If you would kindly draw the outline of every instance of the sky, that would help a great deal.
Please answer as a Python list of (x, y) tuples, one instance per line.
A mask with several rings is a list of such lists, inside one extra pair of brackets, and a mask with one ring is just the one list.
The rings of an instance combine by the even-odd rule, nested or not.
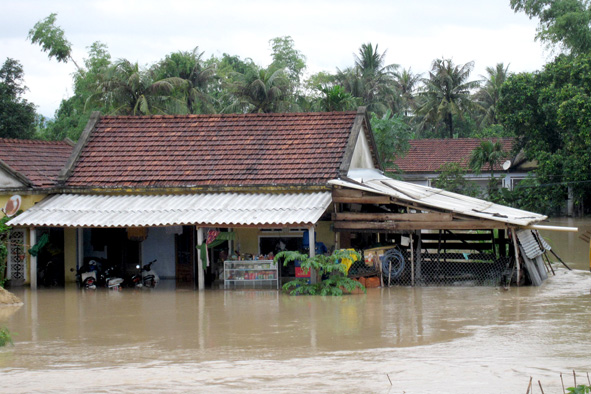
[(57, 22), (73, 46), (73, 57), (81, 65), (87, 54), (87, 48), (95, 41), (106, 43), (113, 60), (124, 58), (148, 67), (173, 52), (200, 49), (206, 58), (226, 53), (252, 59), (261, 66), (266, 66), (272, 61), (269, 40), (275, 37), (292, 36), (296, 49), (305, 55), (308, 74), (323, 71), (332, 72), (353, 65), (354, 55), (363, 43), (377, 44), (380, 52), (386, 50), (386, 64), (397, 64), (416, 73), (427, 73), (434, 59), (448, 58), (458, 65), (474, 60), (473, 79), (478, 79), (498, 63), (508, 64), (511, 72), (536, 71), (550, 60), (541, 43), (535, 41), (537, 21), (513, 12), (507, 0), (476, 1), (472, 0), (354, 0), (307, 0), (303, 1), (263, 0), (244, 1), (234, 0), (142, 0), (0, 0), (0, 60), (3, 64), (7, 57), (20, 61), (24, 69), (27, 91), (25, 98), (36, 105), (38, 112), (49, 118), (53, 116), (61, 101), (72, 94), (72, 74), (75, 69), (73, 64), (59, 63), (27, 40), (28, 31), (38, 22), (52, 13), (57, 13)]

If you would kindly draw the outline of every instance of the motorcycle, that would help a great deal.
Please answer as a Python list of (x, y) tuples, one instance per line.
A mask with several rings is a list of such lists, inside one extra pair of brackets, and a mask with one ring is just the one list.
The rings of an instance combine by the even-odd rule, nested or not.
[(136, 274), (131, 277), (131, 283), (136, 287), (150, 287), (154, 288), (158, 283), (160, 279), (156, 272), (150, 267), (158, 260), (156, 259), (146, 264), (140, 268), (140, 265), (136, 265), (136, 268), (140, 271)]
[(90, 260), (83, 265), (77, 270), (76, 275), (76, 280), (79, 286), (80, 287), (86, 289), (96, 289), (97, 285), (97, 281), (98, 273), (100, 270), (100, 264), (94, 260)]
[(124, 279), (114, 274), (115, 268), (116, 267), (108, 267), (104, 272), (104, 282), (106, 287), (113, 290), (121, 290)]

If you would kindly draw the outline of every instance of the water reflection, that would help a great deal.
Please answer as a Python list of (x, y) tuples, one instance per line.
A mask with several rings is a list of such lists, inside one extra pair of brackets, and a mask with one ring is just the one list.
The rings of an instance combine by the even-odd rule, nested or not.
[[(73, 287), (62, 290), (16, 291), (25, 304), (10, 315), (0, 314), (0, 326), (6, 325), (15, 335), (15, 347), (0, 349), (0, 372), (3, 376), (0, 392), (191, 392), (279, 392), (283, 391), (326, 392), (468, 393), (477, 389), (482, 393), (515, 392), (526, 388), (530, 374), (543, 381), (546, 393), (560, 387), (559, 372), (591, 371), (589, 328), (591, 324), (591, 272), (561, 270), (541, 287), (512, 288), (508, 291), (496, 288), (404, 288), (370, 289), (366, 295), (339, 297), (293, 297), (274, 291), (197, 291), (175, 288), (173, 283), (154, 289), (125, 289), (122, 293), (104, 290), (82, 291)], [(94, 382), (106, 382), (104, 386), (89, 385), (81, 376), (91, 376)], [(386, 373), (392, 378), (394, 386), (390, 386)]]

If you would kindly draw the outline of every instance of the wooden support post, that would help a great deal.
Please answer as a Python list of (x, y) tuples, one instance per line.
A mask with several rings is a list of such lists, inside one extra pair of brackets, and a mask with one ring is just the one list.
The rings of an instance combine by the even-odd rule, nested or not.
[(84, 263), (83, 258), (84, 260), (84, 229), (82, 228), (77, 228), (76, 230), (77, 238), (76, 236), (77, 242), (77, 247), (76, 254), (77, 252), (76, 269), (77, 271), (82, 267)]
[(415, 254), (416, 262), (416, 271), (415, 275), (416, 279), (421, 280), (422, 280), (422, 233), (419, 229), (417, 237), (417, 249)]
[(519, 256), (520, 254), (518, 244), (517, 242), (516, 229), (512, 227), (511, 231), (514, 249), (515, 259), (516, 275), (516, 285), (519, 286), (520, 284), (520, 261)]
[[(30, 255), (30, 286), (32, 290), (37, 290), (37, 256)], [(30, 227), (29, 243), (32, 248), (37, 242), (36, 235), (36, 231), (35, 227)]]
[(411, 231), (410, 236), (410, 241), (411, 261), (411, 286), (414, 286), (415, 282), (415, 275), (414, 268), (415, 270), (414, 253), (414, 245), (413, 234)]
[(203, 234), (203, 229), (199, 227), (197, 229), (197, 246), (198, 244), (197, 253), (198, 257), (197, 262), (198, 287), (199, 292), (200, 291), (204, 290), (204, 279), (203, 260), (206, 256), (201, 256), (201, 245), (204, 241)]

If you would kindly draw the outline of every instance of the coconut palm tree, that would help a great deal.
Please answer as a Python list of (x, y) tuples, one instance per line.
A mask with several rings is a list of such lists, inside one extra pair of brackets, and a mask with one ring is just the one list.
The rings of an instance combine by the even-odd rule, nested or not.
[(487, 165), (489, 166), (491, 174), (491, 178), (494, 178), (494, 165), (502, 159), (505, 155), (502, 145), (499, 141), (493, 142), (489, 140), (484, 140), (472, 152), (469, 161), (470, 168), (476, 173), (480, 173), (483, 167)]
[(251, 61), (250, 65), (244, 73), (234, 72), (229, 87), (229, 91), (232, 96), (231, 103), (223, 112), (244, 112), (257, 113), (284, 112), (296, 109), (293, 104), (288, 99), (289, 92), (291, 91), (290, 82), (281, 68), (277, 69), (272, 65), (266, 69), (260, 68)]
[(385, 60), (386, 50), (382, 54), (378, 50), (378, 45), (373, 46), (370, 42), (367, 44), (362, 44), (357, 55), (355, 55), (355, 66), (342, 70), (337, 69), (337, 73), (335, 77), (336, 83), (341, 86), (350, 94), (361, 99), (363, 104), (367, 106), (370, 111), (382, 114), (396, 101), (396, 95), (394, 81), (394, 73), (399, 65), (393, 64), (386, 65)]
[(421, 79), (421, 74), (414, 74), (409, 67), (409, 69), (404, 69), (400, 72), (396, 72), (394, 75), (395, 81), (395, 85), (399, 99), (399, 106), (400, 112), (407, 116), (408, 116), (410, 112), (414, 112), (416, 105), (416, 92), (417, 86)]
[(479, 86), (478, 82), (469, 80), (470, 74), (473, 68), (473, 62), (469, 62), (463, 65), (454, 65), (450, 59), (437, 59), (433, 62), (431, 71), (429, 73), (429, 77), (422, 80), (424, 85), (422, 90), (419, 94), (420, 101), (417, 108), (417, 114), (422, 116), (422, 126), (429, 125), (436, 127), (438, 123), (442, 122), (445, 126), (449, 138), (453, 138), (454, 131), (453, 116), (463, 117), (464, 112), (468, 110), (472, 107), (471, 90)]
[(154, 69), (157, 80), (166, 80), (170, 78), (180, 78), (186, 82), (180, 86), (180, 92), (186, 102), (186, 106), (189, 113), (215, 113), (213, 96), (209, 94), (208, 90), (215, 77), (215, 66), (212, 64), (208, 65), (202, 60), (203, 52), (199, 52), (199, 48), (197, 46), (193, 51), (189, 52), (179, 51), (166, 56)]
[(180, 78), (168, 78), (160, 80), (154, 80), (152, 72), (140, 69), (137, 62), (133, 63), (123, 58), (107, 69), (98, 84), (98, 90), (96, 94), (90, 97), (90, 100), (99, 100), (105, 104), (111, 114), (122, 115), (178, 114), (186, 113), (187, 109), (184, 100), (177, 99), (173, 94), (177, 88), (182, 86), (186, 83)]
[(487, 76), (483, 76), (484, 85), (478, 90), (474, 96), (474, 100), (481, 115), (480, 122), (480, 127), (484, 127), (490, 125), (499, 123), (497, 116), (497, 104), (501, 96), (501, 87), (508, 77), (509, 73), (508, 69), (509, 65), (505, 66), (503, 63), (499, 63), (494, 67), (486, 67)]

